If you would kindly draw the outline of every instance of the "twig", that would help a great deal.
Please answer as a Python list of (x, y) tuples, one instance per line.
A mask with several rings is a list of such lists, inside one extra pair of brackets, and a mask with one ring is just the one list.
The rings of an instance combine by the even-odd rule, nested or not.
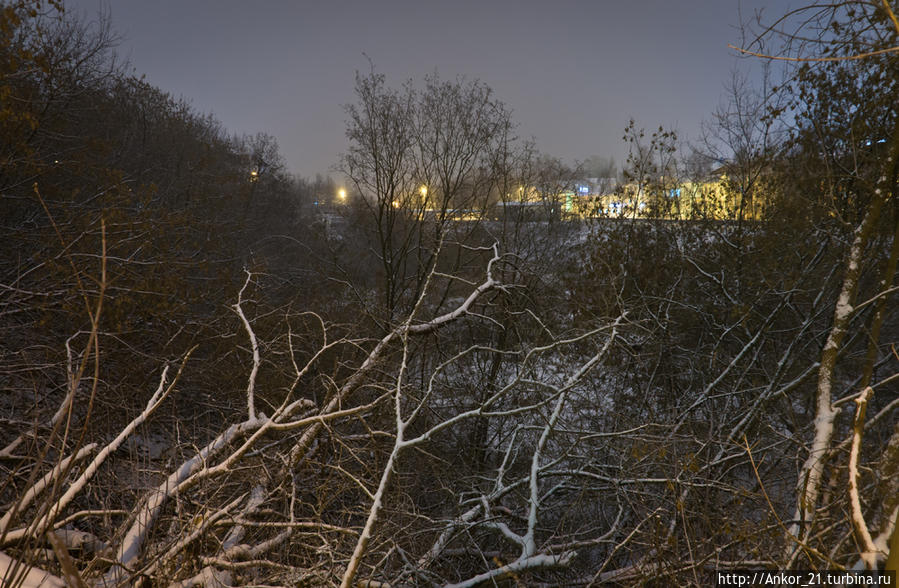
[(771, 511), (773, 513), (778, 524), (788, 537), (792, 540), (809, 555), (816, 555), (831, 564), (837, 569), (845, 569), (823, 553), (822, 553), (806, 544), (793, 534), (789, 532), (787, 528), (779, 516), (768, 494), (762, 480), (751, 452), (751, 448), (748, 442), (746, 435), (744, 434), (743, 439), (748, 457), (755, 476)]
[(888, 53), (899, 52), (899, 46), (896, 46), (878, 50), (845, 56), (821, 57), (797, 57), (777, 56), (763, 53), (755, 52), (732, 45), (728, 44), (728, 48), (735, 50), (743, 54), (776, 61), (799, 62), (839, 62), (844, 61), (859, 60)]

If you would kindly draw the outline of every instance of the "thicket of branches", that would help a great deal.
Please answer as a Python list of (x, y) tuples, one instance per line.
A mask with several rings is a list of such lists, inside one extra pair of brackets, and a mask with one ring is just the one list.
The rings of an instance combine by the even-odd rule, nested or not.
[[(15, 2), (2, 4), (0, 59), (0, 396), (0, 572), (4, 585), (153, 586), (289, 585), (293, 586), (704, 585), (721, 568), (896, 568), (899, 465), (896, 275), (899, 248), (896, 20), (888, 2), (856, 1), (805, 9), (761, 29), (750, 51), (801, 60), (781, 84), (753, 90), (740, 83), (713, 118), (705, 145), (682, 159), (672, 132), (643, 133), (632, 123), (624, 133), (632, 151), (624, 174), (658, 217), (564, 222), (556, 212), (578, 174), (516, 137), (509, 111), (482, 82), (430, 78), (393, 89), (380, 74), (357, 75), (356, 100), (347, 108), (346, 199), (328, 181), (289, 178), (270, 136), (231, 137), (214, 121), (121, 69), (107, 22), (81, 22), (62, 13), (57, 3)], [(681, 180), (701, 178), (723, 156), (731, 219), (675, 222), (671, 191)], [(510, 212), (470, 221), (468, 212), (515, 200), (535, 186), (549, 214), (521, 218)]]

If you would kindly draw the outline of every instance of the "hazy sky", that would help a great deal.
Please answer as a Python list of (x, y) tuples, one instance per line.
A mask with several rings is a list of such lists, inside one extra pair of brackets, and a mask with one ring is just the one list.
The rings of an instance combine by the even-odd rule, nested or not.
[(621, 132), (631, 116), (645, 128), (675, 127), (682, 137), (697, 137), (700, 123), (718, 105), (734, 68), (747, 69), (752, 65), (727, 48), (727, 43), (739, 44), (741, 13), (744, 20), (762, 5), (779, 14), (787, 5), (787, 0), (643, 0), (400, 1), (122, 0), (66, 0), (67, 10), (93, 15), (102, 7), (111, 13), (113, 27), (122, 37), (118, 52), (154, 85), (189, 100), (200, 112), (213, 112), (229, 131), (241, 133), (267, 132), (277, 138), (289, 170), (305, 175), (328, 173), (346, 147), (344, 104), (353, 101), (354, 72), (369, 70), (367, 55), (392, 86), (435, 71), (445, 78), (464, 76), (485, 81), (512, 110), (521, 136), (535, 137), (540, 150), (570, 162), (594, 155), (612, 156), (620, 166), (627, 155)]

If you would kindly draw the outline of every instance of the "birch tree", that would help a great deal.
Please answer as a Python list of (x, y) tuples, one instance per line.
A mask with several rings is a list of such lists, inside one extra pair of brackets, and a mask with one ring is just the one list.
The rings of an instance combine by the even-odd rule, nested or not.
[[(839, 220), (846, 242), (838, 296), (834, 302), (831, 323), (820, 354), (815, 393), (813, 436), (797, 480), (795, 513), (788, 533), (793, 540), (788, 546), (791, 563), (806, 555), (823, 523), (845, 522), (824, 499), (826, 479), (837, 476), (843, 467), (837, 451), (849, 441), (837, 442), (847, 431), (847, 391), (839, 392), (841, 379), (849, 376), (840, 369), (853, 335), (860, 329), (867, 329), (865, 360), (850, 370), (860, 406), (867, 403), (868, 389), (886, 352), (881, 336), (889, 297), (894, 289), (896, 254), (895, 204), (899, 163), (899, 132), (895, 112), (895, 75), (899, 25), (893, 4), (885, 0), (806, 5), (764, 26), (756, 41), (742, 51), (770, 59), (799, 63), (790, 90), (796, 92), (797, 129), (794, 142), (807, 159), (817, 161), (823, 173), (816, 174), (818, 203)], [(862, 558), (869, 567), (887, 555), (886, 539), (896, 523), (896, 504), (888, 497), (868, 505), (877, 515), (882, 529), (877, 556), (866, 525), (855, 523), (855, 532), (866, 553)], [(857, 520), (862, 520), (854, 467), (850, 466), (849, 496)], [(895, 457), (887, 445), (875, 461), (888, 468)], [(864, 303), (859, 301), (868, 271), (876, 287), (866, 290)], [(778, 42), (782, 49), (772, 54), (761, 49)], [(888, 416), (894, 405), (888, 401), (878, 416)]]

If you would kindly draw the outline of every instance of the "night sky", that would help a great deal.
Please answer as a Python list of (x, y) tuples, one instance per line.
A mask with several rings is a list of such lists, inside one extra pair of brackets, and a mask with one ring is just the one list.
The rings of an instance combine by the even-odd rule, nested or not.
[(620, 168), (627, 154), (621, 135), (629, 117), (648, 129), (663, 125), (677, 129), (682, 138), (697, 138), (701, 123), (723, 99), (724, 89), (735, 68), (751, 73), (759, 63), (736, 56), (727, 43), (740, 44), (739, 22), (749, 20), (760, 6), (779, 14), (788, 6), (786, 0), (742, 0), (444, 1), (337, 1), (321, 2), (226, 0), (66, 0), (67, 10), (93, 18), (102, 7), (111, 13), (113, 28), (122, 38), (117, 52), (151, 83), (190, 102), (202, 113), (212, 112), (230, 132), (241, 133), (265, 132), (277, 137), (289, 171), (308, 176), (328, 173), (346, 148), (344, 104), (353, 101), (354, 72), (369, 70), (367, 55), (392, 86), (437, 71), (443, 79), (461, 76), (483, 80), (511, 108), (521, 136), (534, 137), (540, 150), (570, 163), (594, 155), (614, 157)]

